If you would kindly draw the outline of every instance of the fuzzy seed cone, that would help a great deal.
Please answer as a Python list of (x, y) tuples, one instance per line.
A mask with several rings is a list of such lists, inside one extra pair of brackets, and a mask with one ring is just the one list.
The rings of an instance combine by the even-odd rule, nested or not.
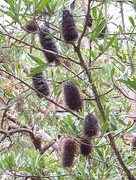
[(70, 14), (69, 9), (68, 11), (65, 7), (63, 10), (62, 23), (62, 34), (64, 38), (64, 39), (66, 42), (70, 42), (75, 41), (78, 37), (78, 33), (76, 25), (74, 18), (72, 14)]
[(32, 77), (32, 82), (33, 86), (38, 92), (37, 91), (37, 95), (40, 97), (44, 97), (42, 95), (38, 93), (39, 92), (46, 96), (48, 96), (50, 92), (49, 89), (49, 87), (46, 81), (42, 72), (37, 74), (33, 76)]
[(74, 160), (75, 155), (77, 150), (76, 142), (72, 139), (68, 137), (66, 139), (65, 137), (62, 141), (61, 146), (61, 150), (60, 154), (61, 158), (61, 163), (63, 167), (70, 167), (72, 164)]
[[(93, 151), (93, 147), (91, 145), (93, 145), (92, 141), (89, 139), (83, 137), (80, 140), (81, 142), (88, 144), (88, 145), (85, 145), (85, 144), (80, 143), (80, 152), (82, 155), (87, 157)], [(90, 146), (89, 146), (90, 145)]]
[[(55, 43), (54, 39), (52, 37), (48, 39), (48, 38), (45, 37), (50, 34), (50, 31), (48, 27), (43, 27), (42, 25), (41, 29), (41, 33), (39, 33), (39, 37), (40, 43), (43, 48), (43, 49), (50, 50), (54, 52), (58, 53), (58, 50)], [(44, 52), (44, 54), (46, 58), (49, 63), (56, 62), (56, 64), (59, 64), (59, 58), (54, 55), (50, 53)]]
[(80, 93), (79, 89), (75, 83), (69, 80), (67, 80), (67, 81), (63, 83), (63, 91), (65, 104), (71, 109), (73, 110), (77, 110), (77, 111), (82, 109), (83, 107), (83, 100), (80, 94)]
[(35, 20), (30, 20), (28, 25), (28, 23), (26, 23), (24, 27), (25, 27), (26, 30), (33, 32), (37, 31), (37, 26), (35, 22), (33, 21)]
[(105, 25), (103, 29), (99, 35), (99, 38), (103, 39), (105, 35), (105, 32), (107, 28), (107, 25)]
[(91, 28), (92, 26), (92, 17), (90, 13), (89, 16), (87, 26)]
[(99, 132), (99, 124), (98, 120), (93, 114), (89, 113), (85, 118), (83, 124), (83, 132), (84, 136), (88, 137), (89, 138), (90, 137), (97, 136)]
[(132, 150), (136, 150), (136, 137), (133, 137), (132, 141), (131, 142)]

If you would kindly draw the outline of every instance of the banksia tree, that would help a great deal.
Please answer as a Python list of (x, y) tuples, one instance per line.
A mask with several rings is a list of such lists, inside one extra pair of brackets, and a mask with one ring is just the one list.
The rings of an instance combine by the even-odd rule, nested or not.
[(28, 31), (33, 32), (37, 31), (38, 29), (37, 25), (34, 20), (29, 20), (29, 22), (25, 24), (24, 28)]
[(73, 110), (77, 110), (77, 111), (82, 109), (83, 107), (83, 100), (80, 94), (80, 93), (79, 89), (75, 83), (69, 80), (67, 80), (67, 81), (63, 83), (63, 92), (65, 104), (71, 109)]
[(75, 20), (72, 14), (71, 15), (68, 9), (64, 8), (63, 10), (62, 25), (62, 34), (64, 38), (64, 39), (66, 42), (70, 42), (75, 41), (78, 37), (78, 31), (76, 25)]
[(84, 136), (89, 137), (97, 136), (99, 132), (99, 124), (98, 120), (93, 114), (89, 113), (85, 118), (83, 124), (83, 132)]
[(77, 148), (76, 142), (71, 138), (67, 137), (68, 138), (63, 138), (61, 144), (61, 149), (60, 153), (61, 159), (61, 163), (63, 167), (70, 167), (72, 164), (73, 163)]
[[(47, 35), (50, 35), (50, 31), (48, 27), (43, 27), (42, 25), (41, 29), (41, 33), (40, 31), (39, 36), (40, 43), (43, 48), (44, 49), (52, 51), (56, 53), (58, 53), (58, 50), (55, 43), (54, 39), (52, 37), (50, 38), (46, 38)], [(44, 52), (44, 54), (48, 62), (50, 63), (55, 62), (58, 66), (59, 62), (59, 58), (57, 56), (50, 53)]]
[(132, 149), (132, 150), (136, 150), (136, 137), (135, 135), (132, 139), (131, 143)]
[[(92, 144), (93, 146), (93, 144), (91, 140), (87, 138), (83, 137), (80, 139), (81, 144), (80, 142), (80, 152), (82, 155), (87, 157), (93, 150)], [(85, 144), (84, 145), (84, 143), (85, 143)]]
[(37, 90), (37, 95), (40, 97), (44, 97), (40, 94), (38, 93), (41, 93), (46, 96), (50, 95), (48, 94), (50, 93), (48, 84), (44, 77), (43, 72), (42, 72), (40, 73), (39, 73), (35, 75), (32, 76), (32, 83), (35, 90)]

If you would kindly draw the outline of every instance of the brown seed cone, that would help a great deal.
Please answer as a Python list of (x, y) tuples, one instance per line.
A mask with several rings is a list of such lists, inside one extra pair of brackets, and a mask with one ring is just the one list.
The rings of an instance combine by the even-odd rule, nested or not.
[(60, 153), (61, 159), (61, 163), (63, 167), (70, 167), (72, 164), (74, 160), (74, 159), (77, 149), (76, 143), (72, 138), (66, 137), (67, 138), (63, 138), (61, 144), (61, 149)]
[[(40, 43), (43, 48), (44, 49), (52, 51), (58, 53), (58, 50), (55, 43), (54, 38), (52, 38), (52, 37), (48, 39), (48, 38), (45, 37), (50, 34), (50, 31), (48, 27), (43, 27), (42, 25), (41, 29), (41, 33), (39, 33), (39, 37)], [(51, 63), (55, 61), (58, 66), (59, 63), (59, 58), (56, 56), (50, 53), (44, 52), (44, 54), (48, 62)]]
[(46, 96), (50, 95), (48, 94), (50, 93), (48, 84), (44, 77), (43, 72), (37, 74), (33, 76), (32, 77), (32, 82), (33, 86), (38, 92), (37, 91), (37, 95), (40, 97), (44, 97), (42, 95), (38, 93), (39, 92)]
[(71, 15), (68, 9), (64, 8), (63, 10), (62, 23), (62, 34), (64, 38), (64, 39), (66, 42), (70, 42), (75, 41), (78, 37), (78, 33), (76, 25), (75, 20), (72, 14)]
[(83, 107), (83, 100), (80, 94), (80, 93), (79, 89), (75, 83), (69, 80), (68, 80), (64, 82), (63, 85), (63, 91), (65, 104), (71, 109), (73, 110), (77, 110), (77, 111), (82, 109)]
[(85, 118), (83, 124), (83, 132), (84, 136), (89, 137), (97, 136), (99, 132), (99, 124), (98, 120), (93, 114), (89, 113), (88, 114)]
[(103, 29), (99, 35), (98, 37), (102, 39), (104, 38), (106, 29), (107, 29), (107, 25), (105, 25)]
[(136, 137), (134, 136), (131, 142), (132, 150), (136, 150)]
[(24, 27), (24, 28), (29, 31), (33, 32), (37, 31), (38, 27), (37, 29), (37, 25), (34, 20), (29, 20), (29, 25), (27, 22)]
[[(87, 157), (93, 150), (92, 144), (93, 146), (93, 144), (91, 140), (84, 137), (83, 136), (80, 140), (81, 143), (80, 144), (80, 152), (82, 155)], [(86, 144), (81, 144), (83, 143), (84, 143)], [(87, 144), (89, 145), (84, 145)]]

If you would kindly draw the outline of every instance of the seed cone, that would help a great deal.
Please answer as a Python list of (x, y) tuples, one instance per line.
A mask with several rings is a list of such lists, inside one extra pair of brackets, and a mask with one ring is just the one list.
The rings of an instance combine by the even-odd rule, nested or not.
[[(41, 29), (41, 33), (40, 31), (39, 36), (40, 43), (43, 48), (43, 49), (50, 50), (54, 52), (58, 53), (58, 50), (55, 43), (54, 39), (52, 37), (48, 39), (48, 38), (45, 37), (50, 34), (50, 31), (48, 27), (43, 27), (42, 25)], [(44, 52), (44, 54), (46, 58), (49, 63), (56, 62), (57, 66), (59, 63), (59, 58), (57, 56), (50, 53)]]
[[(87, 139), (88, 138), (82, 137), (80, 140), (82, 143), (80, 143), (80, 152), (83, 156), (88, 156), (93, 151), (93, 147), (91, 145), (93, 145), (92, 141), (90, 139)], [(82, 144), (82, 143), (85, 143), (85, 144)], [(85, 145), (85, 144), (88, 144), (88, 145)], [(89, 146), (90, 145), (90, 146)]]
[(71, 109), (73, 110), (77, 110), (77, 111), (82, 109), (83, 107), (83, 100), (80, 94), (80, 93), (79, 89), (75, 83), (69, 80), (67, 80), (67, 81), (63, 83), (63, 91), (65, 104)]
[(29, 25), (27, 22), (24, 27), (25, 27), (26, 30), (33, 32), (37, 31), (38, 27), (37, 29), (37, 25), (34, 20), (29, 20)]
[(73, 15), (71, 14), (70, 13), (68, 9), (64, 8), (63, 10), (62, 23), (62, 34), (64, 38), (64, 39), (66, 42), (70, 42), (75, 41), (78, 37), (78, 33), (75, 21)]
[(105, 25), (103, 29), (99, 35), (99, 38), (103, 39), (105, 35), (105, 32), (107, 28), (107, 25)]
[(132, 141), (131, 142), (132, 150), (136, 150), (136, 137), (133, 137)]
[(92, 26), (92, 17), (90, 13), (89, 15), (87, 25), (87, 26), (91, 28)]
[(89, 137), (97, 136), (99, 132), (99, 124), (98, 120), (93, 114), (89, 113), (88, 114), (85, 118), (83, 124), (83, 132), (84, 136)]
[(60, 154), (61, 158), (61, 163), (63, 167), (70, 167), (72, 164), (73, 163), (77, 148), (76, 143), (74, 140), (68, 137), (66, 139), (65, 137), (62, 141), (61, 146), (61, 150)]
[(42, 72), (37, 74), (33, 76), (32, 77), (32, 82), (33, 86), (38, 92), (37, 91), (37, 95), (40, 97), (44, 97), (42, 95), (38, 93), (39, 92), (46, 96), (48, 96), (50, 92), (49, 89), (49, 87), (46, 81)]

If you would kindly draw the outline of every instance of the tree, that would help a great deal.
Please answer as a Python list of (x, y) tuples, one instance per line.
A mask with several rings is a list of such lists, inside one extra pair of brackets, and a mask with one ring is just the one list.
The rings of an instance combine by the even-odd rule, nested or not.
[[(0, 143), (1, 148), (0, 167), (0, 173), (1, 179), (100, 179), (128, 179), (132, 180), (136, 179), (135, 162), (135, 123), (136, 119), (135, 114), (135, 103), (136, 99), (135, 95), (136, 89), (135, 66), (136, 61), (135, 44), (136, 46), (135, 20), (133, 14), (135, 13), (136, 1), (100, 1), (82, 0), (82, 2), (57, 0), (37, 0), (33, 1), (29, 0), (5, 0), (0, 9), (0, 14), (1, 20), (0, 29), (1, 55), (0, 59), (1, 87), (0, 91), (1, 113)], [(112, 8), (119, 9), (118, 15), (121, 23), (116, 22), (113, 15), (108, 11)], [(129, 16), (125, 16), (126, 9), (130, 8), (133, 13)], [(129, 118), (128, 123), (125, 118)]]

